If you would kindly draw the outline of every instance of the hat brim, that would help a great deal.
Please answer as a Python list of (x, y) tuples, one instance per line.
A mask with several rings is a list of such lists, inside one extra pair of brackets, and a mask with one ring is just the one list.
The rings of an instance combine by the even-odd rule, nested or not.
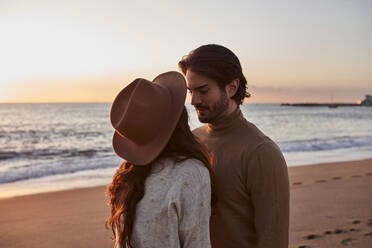
[(155, 138), (149, 143), (142, 145), (138, 145), (127, 138), (122, 136), (116, 131), (113, 136), (113, 147), (116, 154), (128, 161), (136, 165), (147, 165), (157, 158), (167, 144), (175, 129), (183, 110), (186, 97), (186, 82), (182, 74), (172, 71), (161, 74), (155, 78), (152, 82), (167, 88), (170, 92), (171, 100), (170, 110), (167, 118), (159, 130)]

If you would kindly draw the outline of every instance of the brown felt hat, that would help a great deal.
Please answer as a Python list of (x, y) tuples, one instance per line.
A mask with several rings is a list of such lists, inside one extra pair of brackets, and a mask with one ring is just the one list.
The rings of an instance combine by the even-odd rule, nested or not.
[(110, 115), (111, 123), (115, 130), (113, 138), (113, 147), (116, 154), (128, 161), (136, 165), (146, 165), (156, 159), (168, 142), (178, 122), (184, 107), (186, 95), (186, 83), (183, 75), (177, 72), (172, 71), (158, 75), (152, 82), (141, 78), (135, 80), (122, 90), (116, 97), (112, 105)]

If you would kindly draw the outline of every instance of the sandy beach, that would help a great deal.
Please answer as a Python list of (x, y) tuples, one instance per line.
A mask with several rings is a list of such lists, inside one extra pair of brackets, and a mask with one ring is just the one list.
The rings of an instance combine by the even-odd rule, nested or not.
[[(289, 167), (291, 190), (290, 247), (302, 248), (317, 247), (372, 247), (372, 159), (359, 161), (333, 163), (305, 166)], [(96, 187), (38, 194), (4, 199), (0, 200), (0, 247), (12, 248), (55, 247), (112, 247), (110, 230), (105, 229), (105, 220), (108, 216), (109, 210), (105, 193), (105, 187)]]

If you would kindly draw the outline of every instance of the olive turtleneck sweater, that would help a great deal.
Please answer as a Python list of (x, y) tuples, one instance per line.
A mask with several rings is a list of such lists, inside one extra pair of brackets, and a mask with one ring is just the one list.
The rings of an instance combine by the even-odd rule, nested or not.
[(212, 124), (207, 124), (194, 130), (194, 134), (204, 141), (214, 155), (218, 201), (217, 206), (217, 214), (211, 217), (211, 239), (213, 248), (234, 248), (238, 247), (253, 248), (281, 248), (288, 247), (289, 217), (289, 183), (286, 163), (281, 152), (275, 143), (261, 132), (256, 126), (245, 120), (239, 108), (231, 114), (218, 120)]

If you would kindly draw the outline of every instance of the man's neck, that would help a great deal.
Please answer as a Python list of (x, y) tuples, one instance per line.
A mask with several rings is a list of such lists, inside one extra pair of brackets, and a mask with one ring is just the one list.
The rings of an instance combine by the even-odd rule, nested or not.
[(230, 115), (231, 113), (235, 111), (238, 107), (238, 105), (234, 100), (230, 100), (229, 102), (229, 106), (228, 107), (226, 116)]
[(227, 115), (227, 110), (225, 115), (220, 115), (216, 120), (212, 122), (207, 124), (207, 132), (210, 133), (214, 132), (215, 133), (219, 133), (227, 131), (239, 124), (243, 118), (242, 114), (238, 106), (233, 112)]

